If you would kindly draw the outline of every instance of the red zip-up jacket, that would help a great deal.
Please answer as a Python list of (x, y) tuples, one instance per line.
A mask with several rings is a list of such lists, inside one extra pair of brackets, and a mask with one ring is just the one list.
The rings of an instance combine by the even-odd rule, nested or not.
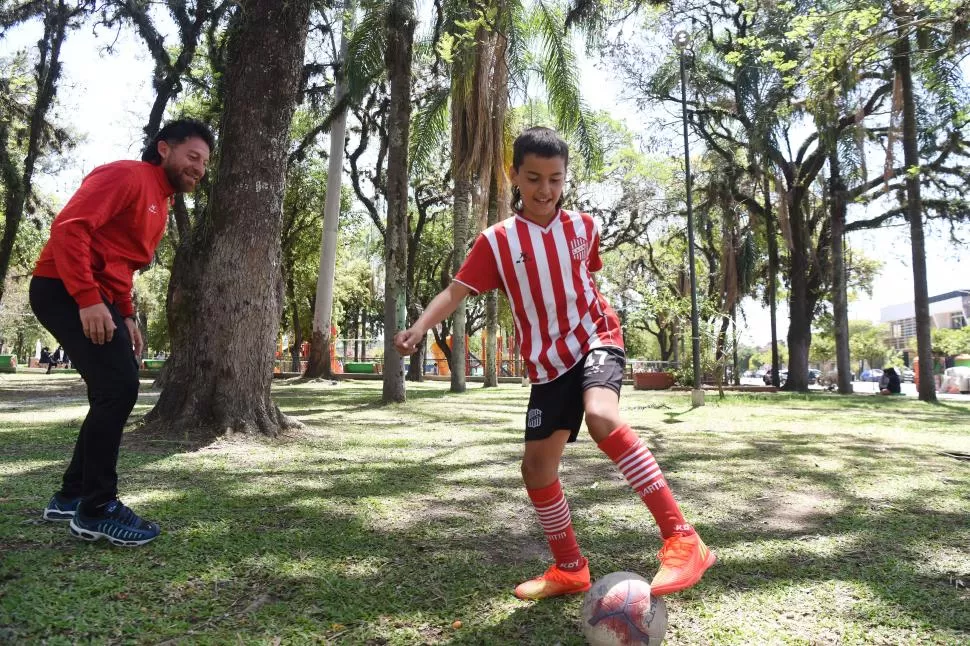
[(131, 294), (134, 272), (150, 263), (167, 224), (169, 202), (174, 191), (163, 169), (150, 163), (126, 160), (110, 163), (96, 168), (84, 178), (80, 187), (52, 223), (51, 235), (36, 264), (34, 276), (60, 279), (81, 309), (102, 302), (102, 293), (124, 318), (134, 314)]

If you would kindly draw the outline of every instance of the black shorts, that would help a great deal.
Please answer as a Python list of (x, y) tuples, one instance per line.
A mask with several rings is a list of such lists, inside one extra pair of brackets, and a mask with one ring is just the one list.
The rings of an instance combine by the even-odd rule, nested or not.
[(619, 348), (605, 347), (592, 350), (579, 362), (567, 372), (551, 382), (532, 385), (525, 426), (525, 441), (545, 439), (557, 430), (570, 429), (569, 442), (575, 442), (584, 417), (583, 393), (589, 388), (604, 387), (611, 389), (619, 395), (625, 367), (625, 352)]

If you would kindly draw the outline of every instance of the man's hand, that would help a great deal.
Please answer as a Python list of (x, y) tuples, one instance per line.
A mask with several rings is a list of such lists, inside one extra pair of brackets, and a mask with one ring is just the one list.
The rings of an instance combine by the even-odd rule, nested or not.
[(102, 303), (99, 303), (88, 307), (81, 308), (79, 312), (84, 335), (94, 343), (100, 345), (111, 341), (116, 327), (111, 314), (107, 306)]
[(143, 349), (143, 339), (136, 320), (130, 317), (125, 319), (125, 323), (132, 341), (134, 350), (134, 354), (136, 358), (140, 357)]
[(400, 332), (394, 337), (394, 343), (397, 350), (402, 356), (407, 356), (414, 353), (424, 336), (424, 333), (413, 327)]

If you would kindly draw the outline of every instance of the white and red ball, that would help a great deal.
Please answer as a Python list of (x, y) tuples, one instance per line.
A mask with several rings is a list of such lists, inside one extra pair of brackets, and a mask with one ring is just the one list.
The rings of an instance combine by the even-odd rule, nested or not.
[(615, 572), (598, 579), (585, 594), (582, 615), (584, 635), (591, 646), (621, 646), (636, 645), (655, 646), (662, 643), (667, 626), (667, 611), (663, 599), (652, 595), (649, 583), (637, 574), (629, 572)]

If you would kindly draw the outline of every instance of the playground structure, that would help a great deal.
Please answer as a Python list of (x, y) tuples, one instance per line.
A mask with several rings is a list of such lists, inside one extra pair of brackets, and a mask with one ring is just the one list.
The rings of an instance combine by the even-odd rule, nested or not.
[[(496, 364), (499, 377), (519, 377), (523, 376), (524, 367), (519, 355), (514, 337), (501, 337), (496, 338)], [(431, 375), (450, 376), (451, 372), (445, 355), (441, 347), (434, 340), (432, 336), (426, 340), (426, 346), (430, 354), (426, 356), (424, 363), (424, 375)], [(487, 337), (483, 333), (481, 341), (482, 357), (477, 356), (470, 348), (470, 338), (466, 335), (465, 350), (465, 376), (483, 376), (486, 359)], [(453, 347), (453, 339), (449, 336), (446, 341), (449, 349)]]
[[(383, 369), (383, 338), (335, 338), (331, 348), (330, 362), (332, 374), (381, 374)], [(500, 377), (522, 377), (525, 369), (513, 337), (497, 337), (497, 366)], [(424, 347), (423, 375), (451, 376), (446, 356), (430, 334)], [(292, 373), (293, 364), (290, 347), (284, 337), (278, 340), (275, 352), (274, 374)], [(465, 368), (466, 376), (480, 376), (484, 374), (485, 357), (483, 352), (481, 357), (470, 349), (470, 338), (466, 336), (466, 355)], [(311, 345), (305, 340), (299, 348), (300, 372), (306, 370)], [(482, 334), (482, 347), (487, 347), (486, 336)], [(452, 347), (452, 338), (447, 337), (448, 348)]]
[[(332, 374), (381, 374), (383, 370), (384, 350), (382, 338), (335, 338), (331, 348), (330, 359)], [(521, 378), (527, 374), (514, 336), (499, 336), (496, 340), (496, 365), (499, 378)], [(625, 378), (633, 380), (638, 373), (641, 379), (661, 376), (662, 387), (668, 387), (672, 381), (669, 371), (679, 366), (674, 362), (631, 360), (627, 362)], [(450, 376), (451, 372), (446, 355), (430, 332), (422, 350), (423, 356), (422, 367), (424, 376)], [(465, 352), (465, 375), (472, 378), (483, 376), (487, 357), (484, 351), (471, 350), (471, 337), (466, 335)], [(293, 364), (289, 346), (284, 344), (285, 337), (278, 341), (275, 353), (274, 374), (293, 374)], [(309, 341), (301, 344), (299, 352), (301, 373), (307, 368), (310, 346)], [(481, 349), (487, 348), (487, 338), (484, 332), (481, 336)], [(448, 348), (452, 348), (452, 337), (448, 336), (446, 341)]]
[[(382, 356), (377, 358), (377, 346), (381, 344), (380, 355), (383, 353), (382, 342), (374, 339), (343, 339), (335, 338), (330, 349), (330, 365), (332, 374), (355, 373), (372, 373), (379, 372), (382, 364)], [(285, 338), (281, 338), (277, 342), (274, 365), (274, 373), (279, 374), (292, 371), (293, 365), (291, 347), (284, 345)], [(300, 374), (306, 370), (309, 360), (310, 345), (309, 341), (303, 341), (299, 348)]]

